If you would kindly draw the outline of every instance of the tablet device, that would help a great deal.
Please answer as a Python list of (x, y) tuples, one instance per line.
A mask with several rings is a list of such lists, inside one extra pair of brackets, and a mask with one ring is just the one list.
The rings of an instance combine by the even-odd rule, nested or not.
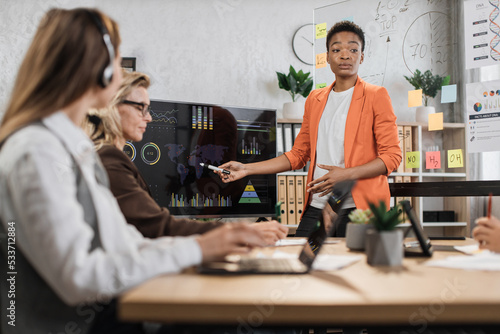
[(412, 229), (418, 242), (414, 243), (405, 243), (404, 246), (405, 252), (405, 256), (416, 256), (431, 257), (433, 252), (433, 248), (429, 238), (428, 238), (419, 221), (412, 207), (408, 201), (405, 200), (400, 202), (405, 213), (410, 221), (411, 226), (410, 229)]

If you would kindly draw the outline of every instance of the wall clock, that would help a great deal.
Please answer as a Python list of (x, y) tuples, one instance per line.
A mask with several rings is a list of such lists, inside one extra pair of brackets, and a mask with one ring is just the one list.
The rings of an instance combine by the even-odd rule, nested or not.
[(302, 26), (298, 28), (294, 34), (292, 41), (292, 47), (295, 54), (300, 61), (308, 65), (314, 65), (314, 28), (314, 24), (310, 23)]

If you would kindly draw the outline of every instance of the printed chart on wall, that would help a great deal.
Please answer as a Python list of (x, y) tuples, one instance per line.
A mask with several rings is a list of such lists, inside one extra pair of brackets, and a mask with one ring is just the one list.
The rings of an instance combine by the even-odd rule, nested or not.
[(467, 119), (466, 124), (468, 136), (468, 153), (494, 151), (500, 150), (498, 144), (500, 141), (500, 81), (490, 81), (484, 82), (467, 84), (466, 88), (467, 98)]
[(359, 68), (359, 76), (367, 82), (387, 88), (392, 101), (395, 113), (400, 121), (414, 121), (414, 111), (408, 107), (408, 91), (414, 88), (405, 80), (404, 75), (411, 76), (418, 68), (422, 73), (428, 70), (442, 76), (451, 75), (453, 81), (456, 72), (457, 24), (457, 14), (454, 0), (431, 1), (421, 0), (396, 1), (392, 0), (375, 1), (371, 0), (350, 0), (323, 7), (314, 10), (314, 21), (316, 26), (315, 47), (316, 62), (315, 71), (315, 88), (325, 87), (333, 82), (335, 78), (326, 61), (326, 38), (328, 30), (338, 21), (349, 20), (359, 25), (364, 30), (366, 42), (364, 53), (364, 61)]
[(500, 0), (472, 0), (464, 2), (464, 21), (465, 41), (466, 69), (499, 64), (500, 56), (500, 12), (499, 8), (500, 4)]

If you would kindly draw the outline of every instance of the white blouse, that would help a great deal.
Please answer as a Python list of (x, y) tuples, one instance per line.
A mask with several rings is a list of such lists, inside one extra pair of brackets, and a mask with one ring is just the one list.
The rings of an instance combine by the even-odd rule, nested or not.
[[(64, 302), (70, 305), (116, 296), (122, 292), (150, 278), (160, 274), (178, 272), (184, 268), (201, 263), (202, 257), (201, 249), (194, 237), (164, 237), (156, 239), (146, 239), (132, 226), (127, 224), (114, 197), (107, 187), (96, 180), (96, 170), (106, 175), (88, 137), (62, 112), (58, 112), (42, 120), (44, 125), (30, 125), (14, 133), (5, 143), (0, 152), (0, 217), (6, 229), (8, 222), (15, 222), (16, 249), (21, 251), (39, 274)], [(97, 218), (95, 222), (84, 222), (85, 205), (78, 202), (76, 195), (78, 191), (76, 173), (78, 165), (88, 186), (89, 202), (94, 204)], [(94, 230), (89, 223), (97, 224), (101, 243), (101, 247), (91, 248)]]

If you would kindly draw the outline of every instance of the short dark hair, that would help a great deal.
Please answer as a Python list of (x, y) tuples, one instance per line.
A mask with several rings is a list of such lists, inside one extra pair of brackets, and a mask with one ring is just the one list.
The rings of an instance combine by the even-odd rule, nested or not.
[(355, 33), (360, 39), (362, 43), (361, 44), (361, 51), (364, 52), (365, 44), (365, 39), (363, 30), (356, 24), (350, 21), (345, 20), (343, 21), (337, 22), (336, 24), (332, 26), (327, 35), (326, 44), (327, 52), (329, 47), (329, 43), (331, 39), (335, 34), (346, 31)]

